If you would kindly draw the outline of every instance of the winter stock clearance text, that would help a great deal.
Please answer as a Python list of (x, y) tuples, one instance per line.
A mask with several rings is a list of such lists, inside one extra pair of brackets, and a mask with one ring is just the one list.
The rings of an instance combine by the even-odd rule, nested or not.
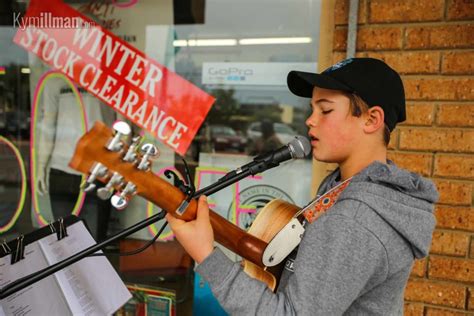
[[(156, 104), (158, 91), (157, 85), (163, 78), (163, 71), (156, 65), (126, 45), (107, 34), (99, 28), (79, 28), (71, 30), (59, 29), (42, 29), (30, 27), (17, 34), (16, 43), (37, 55), (43, 60), (64, 73), (119, 112), (146, 129), (172, 148), (177, 149), (180, 144), (181, 136), (188, 130), (188, 126), (172, 115), (169, 115)], [(70, 43), (65, 45), (65, 41)]]

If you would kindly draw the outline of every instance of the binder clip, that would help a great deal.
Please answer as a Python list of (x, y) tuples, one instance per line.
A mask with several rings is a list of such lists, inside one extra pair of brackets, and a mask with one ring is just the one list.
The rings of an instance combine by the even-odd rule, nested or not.
[(60, 217), (58, 221), (59, 223), (59, 228), (56, 232), (57, 238), (58, 241), (62, 239), (67, 236), (68, 236), (66, 227), (64, 223), (64, 221), (62, 217)]
[(54, 227), (54, 223), (52, 222), (51, 221), (48, 225), (50, 229), (51, 233), (51, 234), (56, 233), (56, 228)]
[(24, 240), (24, 235), (20, 235), (17, 239), (16, 238), (17, 242), (15, 249), (11, 254), (11, 264), (14, 264), (23, 259), (24, 259), (24, 253), (25, 249)]
[(3, 255), (7, 255), (7, 254), (11, 253), (11, 249), (8, 245), (6, 241), (6, 239), (4, 239), (2, 244), (1, 245), (1, 246), (3, 250)]

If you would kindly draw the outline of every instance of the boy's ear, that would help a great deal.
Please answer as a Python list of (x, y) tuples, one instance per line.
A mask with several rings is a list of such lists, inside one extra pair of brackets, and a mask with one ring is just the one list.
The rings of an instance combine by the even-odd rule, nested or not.
[(370, 108), (369, 108), (365, 116), (364, 132), (368, 133), (372, 133), (384, 127), (384, 113), (383, 109), (379, 106), (374, 106)]

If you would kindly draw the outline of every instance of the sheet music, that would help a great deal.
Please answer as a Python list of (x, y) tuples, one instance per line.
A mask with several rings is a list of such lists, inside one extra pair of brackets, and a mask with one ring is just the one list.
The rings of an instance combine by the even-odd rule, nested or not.
[[(110, 263), (105, 257), (87, 257), (64, 269), (56, 273), (55, 275), (73, 314), (90, 315), (109, 315), (113, 313), (130, 299), (131, 295)], [(68, 236), (58, 242), (54, 234), (40, 240), (39, 243), (50, 265), (60, 261), (74, 254), (95, 244), (95, 242), (81, 220), (67, 228)]]
[[(130, 293), (106, 257), (87, 257), (64, 269), (0, 301), (0, 315), (49, 315), (53, 316), (76, 315), (111, 315), (131, 298)], [(61, 240), (57, 240), (56, 234), (52, 234), (36, 242), (26, 245), (25, 250), (25, 258), (14, 264), (10, 265), (11, 255), (0, 258), (0, 287), (71, 256), (96, 243), (84, 225), (82, 220), (66, 228), (69, 235)]]
[[(71, 312), (56, 281), (55, 276), (52, 275), (0, 301), (1, 306), (0, 315), (38, 315), (42, 314), (46, 315), (69, 315)], [(37, 242), (25, 246), (25, 259), (21, 260), (13, 265), (10, 264), (11, 257), (10, 255), (0, 258), (0, 288), (22, 277), (49, 266)]]

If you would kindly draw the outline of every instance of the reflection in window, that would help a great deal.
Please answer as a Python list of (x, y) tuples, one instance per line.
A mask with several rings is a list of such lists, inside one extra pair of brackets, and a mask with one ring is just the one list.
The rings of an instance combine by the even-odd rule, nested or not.
[[(199, 152), (220, 151), (239, 153), (249, 153), (254, 143), (261, 135), (260, 121), (268, 119), (274, 123), (273, 128), (281, 143), (288, 143), (295, 135), (307, 135), (307, 130), (304, 122), (308, 114), (306, 101), (291, 94), (286, 87), (286, 75), (291, 70), (315, 71), (319, 38), (319, 19), (320, 1), (300, 0), (289, 6), (287, 2), (261, 1), (243, 1), (235, 2), (211, 0), (206, 2), (205, 11), (205, 24), (175, 25), (175, 57), (177, 73), (206, 90), (217, 98), (198, 137), (191, 148), (191, 157), (198, 160)], [(246, 139), (244, 151), (236, 150), (236, 146), (217, 145), (214, 137), (211, 141), (213, 146), (202, 146), (203, 136), (213, 137), (217, 133), (215, 129), (207, 131), (211, 126), (229, 126), (239, 136)], [(225, 131), (218, 131), (223, 135)]]

